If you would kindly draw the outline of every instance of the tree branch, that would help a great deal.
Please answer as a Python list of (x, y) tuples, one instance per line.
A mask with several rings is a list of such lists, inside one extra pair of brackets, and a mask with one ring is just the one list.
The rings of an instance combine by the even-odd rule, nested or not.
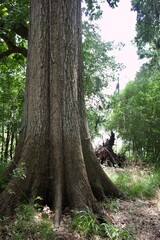
[(19, 47), (13, 46), (15, 47), (10, 48), (7, 50), (0, 53), (0, 59), (5, 58), (3, 57), (8, 57), (10, 55), (14, 53), (18, 53), (24, 55), (22, 56), (27, 57), (27, 49), (25, 48)]
[(8, 47), (9, 48), (15, 45), (15, 41), (13, 40), (14, 39), (9, 36), (9, 35), (2, 33), (0, 34), (0, 38), (4, 40)]
[(6, 57), (14, 53), (19, 53), (23, 55), (25, 57), (27, 57), (27, 49), (24, 47), (20, 47), (15, 45), (15, 41), (10, 38), (9, 37), (7, 34), (2, 34), (4, 33), (0, 34), (0, 38), (2, 38), (4, 40), (8, 47), (8, 49), (0, 53), (0, 59), (3, 59), (1, 58)]
[(22, 56), (27, 57), (27, 49), (24, 47), (22, 47), (16, 46), (16, 42), (14, 37), (14, 33), (16, 37), (16, 34), (23, 38), (23, 39), (28, 40), (28, 28), (23, 25), (24, 24), (20, 24), (13, 26), (11, 26), (11, 29), (10, 29), (13, 34), (12, 37), (8, 34), (5, 31), (4, 23), (1, 19), (0, 23), (0, 27), (1, 29), (0, 38), (5, 42), (8, 47), (8, 49), (1, 52), (0, 53), (0, 59), (4, 58), (2, 57), (7, 57), (12, 54), (14, 53), (18, 53), (24, 55)]

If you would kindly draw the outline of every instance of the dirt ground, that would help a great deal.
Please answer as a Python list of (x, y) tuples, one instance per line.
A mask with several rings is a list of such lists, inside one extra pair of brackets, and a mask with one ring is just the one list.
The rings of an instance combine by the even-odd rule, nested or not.
[(134, 233), (134, 239), (137, 240), (160, 240), (160, 193), (155, 199), (149, 200), (138, 200), (140, 199), (132, 200), (119, 200), (118, 206), (116, 210), (110, 212), (110, 215), (112, 219), (114, 224), (118, 224), (126, 226)]

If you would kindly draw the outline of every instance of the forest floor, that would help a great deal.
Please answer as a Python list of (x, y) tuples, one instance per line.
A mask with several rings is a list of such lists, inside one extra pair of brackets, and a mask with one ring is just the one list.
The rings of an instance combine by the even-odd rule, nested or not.
[[(118, 200), (116, 206), (117, 207), (113, 210), (108, 210), (107, 205), (105, 210), (108, 212), (107, 216), (109, 215), (111, 219), (114, 226), (118, 226), (123, 229), (123, 228), (127, 228), (132, 234), (132, 237), (127, 239), (138, 240), (160, 240), (160, 194), (156, 198), (148, 200), (134, 199), (136, 200)], [(62, 230), (60, 227), (59, 231), (57, 228), (57, 240), (70, 240), (68, 239), (77, 240), (75, 239), (83, 240), (87, 239), (92, 240), (108, 240), (106, 239), (124, 240), (121, 238), (111, 238), (105, 237), (103, 238), (99, 236), (84, 237), (79, 233), (76, 232), (72, 233), (66, 232), (66, 228)]]
[[(132, 237), (127, 239), (140, 240), (160, 240), (160, 198), (157, 202), (157, 199), (145, 200), (135, 199), (137, 200), (118, 200), (118, 204), (114, 210), (108, 210), (106, 205), (106, 210), (111, 219), (114, 226), (118, 226), (122, 228), (126, 228), (132, 233)], [(70, 231), (68, 227), (70, 223), (70, 217), (64, 216), (61, 227), (53, 230), (56, 232), (56, 238), (52, 239), (61, 240), (83, 240), (87, 239), (91, 240), (114, 239), (119, 240), (119, 238), (111, 238), (105, 237), (103, 238), (99, 236), (83, 237), (84, 236), (76, 231)], [(9, 236), (5, 230), (1, 228), (2, 232), (0, 234), (0, 239), (3, 240), (12, 239), (10, 235)], [(42, 239), (29, 237), (28, 236), (27, 240), (32, 240), (34, 239), (38, 240)], [(5, 224), (4, 228), (9, 228)], [(16, 240), (20, 238), (15, 238)]]
[[(20, 237), (19, 233), (16, 233), (14, 238), (11, 233), (12, 228), (12, 232), (17, 231), (17, 227), (15, 231), (15, 227), (17, 220), (16, 218), (12, 220), (12, 222), (8, 221), (0, 223), (0, 240), (44, 240), (48, 239), (65, 240), (108, 240), (121, 240), (125, 239), (130, 240), (160, 240), (160, 189), (153, 197), (149, 198), (136, 197), (138, 198), (129, 198), (124, 200), (118, 199), (114, 199), (108, 200), (108, 203), (103, 203), (102, 206), (106, 215), (110, 218), (112, 223), (116, 228), (123, 229), (127, 229), (131, 233), (128, 237), (124, 238), (117, 237), (113, 235), (109, 238), (107, 237), (101, 237), (97, 235), (93, 235), (86, 237), (79, 231), (71, 229), (71, 219), (70, 215), (66, 212), (63, 217), (60, 228), (53, 227), (53, 231), (56, 233), (56, 237), (52, 238), (42, 238), (35, 234), (35, 236), (26, 234), (25, 237)], [(115, 172), (124, 171), (122, 170), (116, 170), (113, 168), (106, 168), (104, 167), (107, 174), (111, 175)], [(28, 223), (24, 221), (24, 226), (22, 223), (23, 218), (20, 216), (21, 229), (25, 228), (25, 224), (29, 224)], [(40, 214), (47, 214), (52, 218), (54, 213), (49, 211), (49, 214), (47, 211)], [(26, 226), (26, 229), (31, 227), (34, 224), (30, 224), (31, 225)], [(30, 228), (29, 232), (32, 232)]]
[[(109, 210), (109, 214), (111, 217), (114, 225), (118, 224), (122, 226), (127, 227), (127, 229), (130, 229), (133, 234), (133, 239), (138, 240), (160, 240), (160, 188), (156, 193), (154, 197), (148, 198), (138, 198), (123, 200), (115, 200), (115, 204), (112, 203), (113, 207)], [(124, 171), (122, 170), (116, 170), (113, 168), (108, 168), (107, 167), (106, 172), (110, 171), (110, 175), (115, 171)], [(139, 171), (134, 168), (134, 171), (140, 172)], [(159, 185), (160, 187), (160, 183), (159, 181)]]
[[(156, 193), (154, 197), (148, 198), (129, 198), (125, 200), (117, 199), (113, 200), (109, 200), (109, 203), (103, 205), (104, 210), (107, 214), (111, 220), (113, 225), (122, 229), (126, 228), (127, 230), (131, 232), (132, 237), (127, 239), (138, 240), (160, 240), (160, 188)], [(103, 238), (99, 236), (92, 236), (88, 238), (83, 237), (78, 233), (73, 234), (67, 237), (67, 233), (64, 239), (61, 234), (57, 238), (57, 240), (61, 240), (65, 239), (67, 240), (72, 239), (83, 240), (87, 239), (92, 240), (105, 240), (109, 239), (120, 240), (124, 240), (121, 238), (109, 238), (105, 237)], [(123, 169), (117, 169), (108, 167), (104, 167), (104, 169), (110, 176), (116, 172), (123, 172)], [(140, 172), (138, 168), (138, 170), (133, 167), (134, 175), (135, 176), (135, 172)], [(144, 174), (143, 170), (142, 171)]]
[(138, 240), (159, 240), (160, 238), (160, 194), (159, 197), (159, 202), (158, 199), (158, 195), (156, 199), (144, 200), (139, 199), (131, 200), (119, 200), (118, 203), (117, 207), (118, 208), (113, 211), (109, 211), (109, 214), (111, 217), (114, 225), (120, 224), (119, 225), (126, 227), (133, 233), (133, 239)]

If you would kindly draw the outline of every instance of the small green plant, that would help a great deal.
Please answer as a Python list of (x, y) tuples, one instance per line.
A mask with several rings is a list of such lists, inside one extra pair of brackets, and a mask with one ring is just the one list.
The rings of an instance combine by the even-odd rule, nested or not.
[(91, 234), (96, 234), (98, 231), (98, 227), (97, 222), (95, 217), (89, 208), (87, 208), (86, 211), (73, 211), (73, 215), (72, 228), (73, 230), (77, 230), (83, 233), (84, 236), (93, 235)]
[(82, 235), (84, 235), (84, 237), (90, 237), (94, 235), (98, 235), (101, 237), (106, 238), (110, 240), (130, 240), (132, 239), (132, 235), (130, 231), (125, 228), (123, 229), (117, 227), (106, 221), (100, 224), (97, 220), (96, 218), (91, 211), (87, 208), (87, 210), (85, 211), (74, 211), (72, 225), (72, 229), (81, 232)]
[(42, 239), (54, 239), (55, 237), (55, 233), (54, 233), (52, 228), (53, 228), (52, 224), (53, 225), (50, 219), (43, 219), (43, 221), (41, 221), (41, 223), (39, 227), (40, 230), (40, 234), (39, 234)]
[(112, 211), (116, 212), (119, 208), (119, 199), (112, 199), (112, 198), (108, 200), (107, 203), (107, 208), (111, 211)]
[(121, 229), (120, 226), (115, 226), (111, 224), (109, 224), (106, 222), (107, 223), (103, 223), (99, 225), (99, 231), (101, 236), (105, 237), (107, 236), (109, 240), (131, 240), (132, 238), (132, 234), (127, 228)]
[(45, 215), (45, 217), (44, 218), (42, 213), (37, 211), (33, 205), (25, 205), (23, 204), (17, 208), (16, 215), (16, 219), (12, 224), (10, 227), (10, 240), (14, 240), (31, 239), (39, 239), (46, 240), (55, 239), (55, 233), (53, 230), (53, 224), (49, 216)]

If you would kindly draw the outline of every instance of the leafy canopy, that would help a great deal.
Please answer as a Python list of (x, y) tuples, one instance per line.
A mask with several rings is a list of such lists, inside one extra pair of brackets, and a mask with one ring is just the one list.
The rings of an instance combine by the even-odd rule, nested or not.
[(120, 135), (123, 140), (127, 143), (130, 148), (137, 156), (154, 161), (158, 161), (160, 158), (159, 142), (160, 140), (160, 127), (159, 123), (160, 115), (160, 110), (159, 106), (160, 98), (160, 75), (156, 68), (153, 67), (148, 64), (142, 66), (140, 71), (137, 75), (135, 81), (129, 82), (124, 90), (118, 95), (113, 96), (111, 104), (113, 111), (110, 116), (108, 123), (108, 127), (111, 129), (115, 129)]
[(131, 1), (132, 5), (132, 10), (137, 12), (137, 18), (136, 29), (137, 35), (135, 39), (136, 43), (137, 43), (138, 51), (140, 58), (142, 58), (146, 57), (151, 58), (151, 57), (157, 59), (158, 56), (160, 51), (160, 1), (158, 0), (143, 0), (141, 1), (137, 0), (133, 0)]

